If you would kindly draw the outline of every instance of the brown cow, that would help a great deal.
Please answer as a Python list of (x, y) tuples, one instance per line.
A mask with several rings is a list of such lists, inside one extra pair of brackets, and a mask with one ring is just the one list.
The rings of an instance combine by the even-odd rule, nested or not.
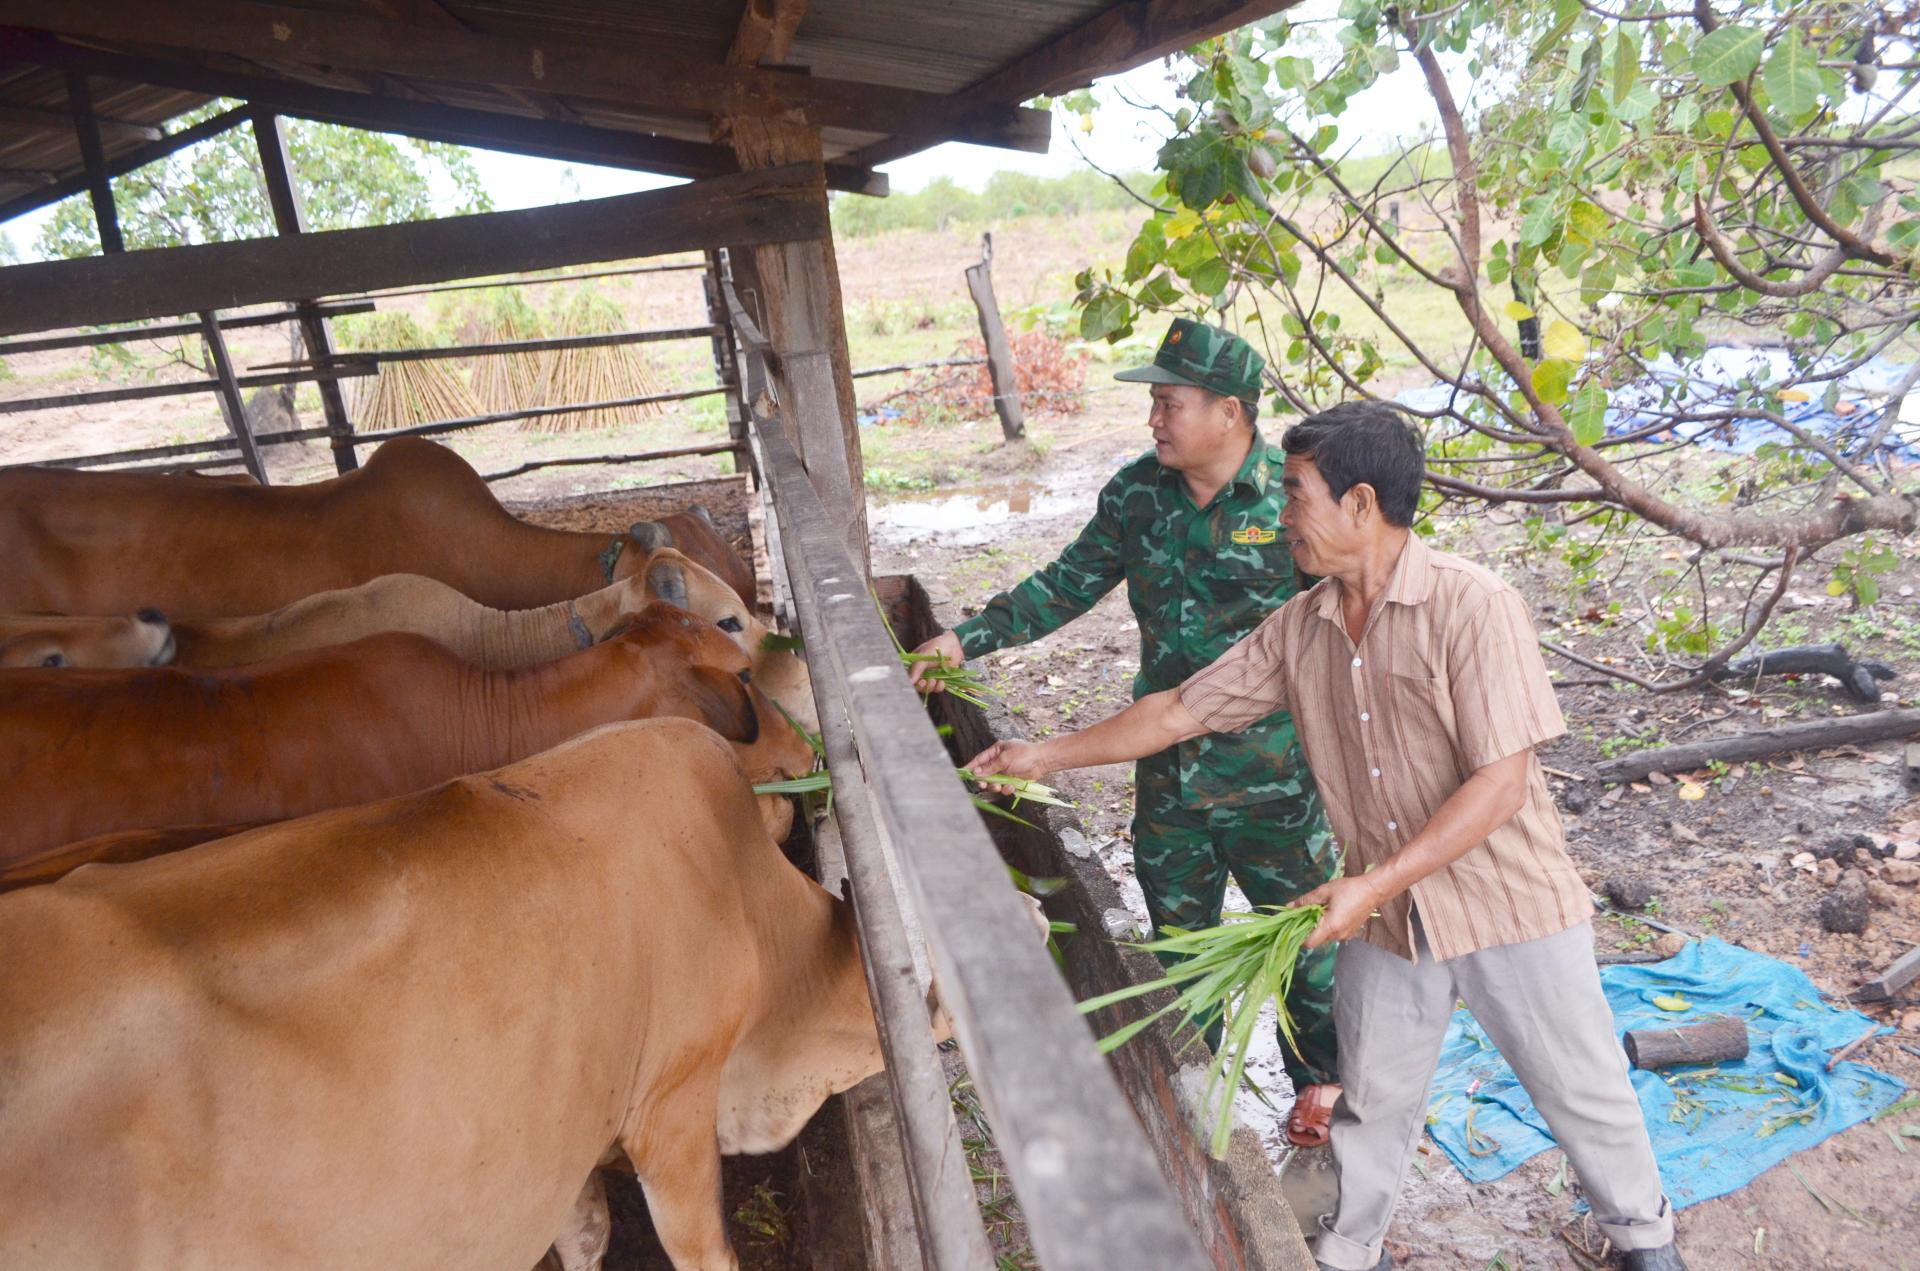
[(175, 639), (169, 623), (157, 610), (147, 609), (131, 616), (73, 618), (54, 615), (0, 615), (0, 669), (31, 667), (131, 667), (169, 664), (175, 656)]
[[(717, 629), (672, 606), (656, 603), (614, 638), (555, 662), (511, 671), (480, 671), (424, 637), (396, 632), (242, 668), (204, 673), (168, 667), (130, 671), (16, 670), (0, 683), (0, 864), (114, 830), (283, 819), (405, 792), (522, 758), (603, 723), (664, 713), (703, 720), (743, 746), (742, 762), (758, 781), (808, 772), (813, 753), (761, 695), (736, 677), (748, 668), (745, 654)], [(770, 825), (784, 835), (792, 813), (789, 800), (768, 796)]]
[(0, 1239), (0, 1265), (16, 1271), (86, 1267), (528, 1271), (557, 1240), (570, 1268), (598, 1267), (607, 1230), (594, 1168), (622, 1157), (639, 1173), (655, 1230), (679, 1271), (732, 1271), (720, 1200), (720, 1154), (773, 1151), (790, 1141), (825, 1099), (882, 1067), (850, 910), (787, 863), (764, 830), (733, 753), (702, 726), (664, 719), (608, 727), (511, 766), (398, 799), (306, 817), (135, 865), (87, 867), (59, 883), (0, 897)]
[[(746, 569), (729, 550), (721, 559), (701, 559), (710, 539), (694, 530), (699, 518), (685, 515), (669, 526), (616, 535), (546, 529), (521, 522), (505, 510), (473, 468), (448, 448), (420, 438), (398, 438), (379, 447), (361, 469), (327, 481), (295, 486), (228, 485), (145, 473), (108, 473), (25, 467), (0, 472), (0, 611), (114, 615), (154, 606), (175, 619), (261, 614), (320, 591), (351, 587), (389, 573), (431, 576), (496, 609), (525, 609), (572, 599), (636, 572), (639, 561), (666, 537), (723, 578), (737, 578)], [(751, 573), (744, 599), (752, 603)]]
[[(417, 575), (387, 575), (354, 588), (318, 593), (266, 614), (167, 624), (150, 610), (140, 621), (160, 623), (157, 629), (123, 617), (0, 617), (0, 666), (131, 667), (164, 663), (200, 669), (230, 667), (347, 642), (384, 631), (408, 631), (429, 637), (476, 666), (501, 670), (554, 660), (603, 638), (623, 617), (655, 599), (669, 601), (718, 626), (748, 653), (754, 683), (811, 733), (819, 730), (806, 664), (790, 650), (767, 647), (768, 628), (719, 578), (673, 549), (661, 549), (648, 558), (643, 571), (578, 599), (527, 610), (498, 610), (479, 604), (449, 585)], [(139, 641), (129, 636), (143, 631), (165, 636), (157, 653), (155, 634)]]

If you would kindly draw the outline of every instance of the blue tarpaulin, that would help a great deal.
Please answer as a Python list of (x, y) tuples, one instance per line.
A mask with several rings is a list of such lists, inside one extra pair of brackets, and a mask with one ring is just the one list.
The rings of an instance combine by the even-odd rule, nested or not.
[[(1774, 1165), (1871, 1116), (1902, 1096), (1903, 1083), (1863, 1064), (1846, 1060), (1827, 1073), (1828, 1051), (1857, 1040), (1874, 1022), (1857, 1011), (1830, 1007), (1799, 968), (1717, 940), (1702, 940), (1662, 963), (1603, 967), (1600, 973), (1618, 1034), (1634, 1028), (1677, 1026), (1721, 1014), (1747, 1019), (1751, 1052), (1744, 1061), (1632, 1072), (1666, 1189), (1677, 1208), (1731, 1193)], [(1531, 1100), (1464, 1006), (1455, 1012), (1429, 1101), (1429, 1133), (1470, 1181), (1495, 1180), (1555, 1144)], [(1674, 1012), (1654, 1005), (1655, 996), (1684, 999), (1689, 1009)], [(1468, 1150), (1468, 1107), (1473, 1109), (1473, 1150)]]

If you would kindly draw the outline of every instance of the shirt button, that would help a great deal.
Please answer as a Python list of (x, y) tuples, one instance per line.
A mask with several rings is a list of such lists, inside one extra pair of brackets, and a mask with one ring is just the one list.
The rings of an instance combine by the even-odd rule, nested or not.
[(1376, 767), (1371, 769), (1371, 776), (1377, 780), (1381, 775), (1381, 770)]
[(1390, 821), (1386, 824), (1389, 831), (1397, 831), (1397, 821)]
[(1359, 718), (1360, 718), (1361, 722), (1370, 722), (1370, 714), (1366, 712), (1362, 712)]
[(1358, 668), (1362, 666), (1363, 662), (1361, 658), (1355, 657), (1352, 661), (1352, 666)]

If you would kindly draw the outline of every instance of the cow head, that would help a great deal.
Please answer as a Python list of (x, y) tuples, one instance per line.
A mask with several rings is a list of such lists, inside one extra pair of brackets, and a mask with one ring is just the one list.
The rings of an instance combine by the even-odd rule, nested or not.
[(750, 664), (743, 650), (713, 625), (674, 605), (656, 602), (617, 621), (600, 644), (613, 647), (614, 657), (625, 661), (636, 682), (653, 686), (646, 714), (677, 716), (701, 721), (738, 746), (759, 742), (763, 718), (749, 686)]
[(128, 617), (77, 617), (30, 615), (0, 617), (0, 668), (46, 667), (127, 668), (169, 664), (175, 656), (175, 638), (169, 622), (157, 611), (149, 609)]

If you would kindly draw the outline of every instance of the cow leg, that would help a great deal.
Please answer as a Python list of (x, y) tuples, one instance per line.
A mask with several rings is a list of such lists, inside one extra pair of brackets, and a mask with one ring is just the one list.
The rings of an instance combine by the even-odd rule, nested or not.
[(649, 1126), (643, 1143), (625, 1143), (628, 1156), (634, 1161), (655, 1232), (676, 1271), (738, 1271), (739, 1263), (727, 1239), (724, 1225), (720, 1159), (710, 1102), (705, 1117), (681, 1116), (675, 1126)]
[(603, 1177), (597, 1169), (590, 1175), (561, 1233), (536, 1271), (599, 1271), (610, 1243), (611, 1225)]

